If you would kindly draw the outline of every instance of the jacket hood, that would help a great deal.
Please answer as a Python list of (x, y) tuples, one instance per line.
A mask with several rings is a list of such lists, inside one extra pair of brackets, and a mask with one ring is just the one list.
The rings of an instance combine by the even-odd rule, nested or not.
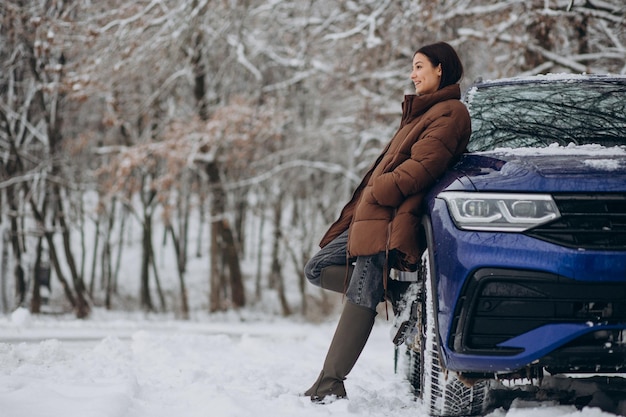
[(581, 147), (551, 147), (539, 149), (517, 149), (465, 154), (450, 174), (448, 181), (448, 189), (457, 189), (481, 191), (544, 192), (626, 192), (626, 148), (622, 147), (607, 148), (595, 145), (589, 145)]

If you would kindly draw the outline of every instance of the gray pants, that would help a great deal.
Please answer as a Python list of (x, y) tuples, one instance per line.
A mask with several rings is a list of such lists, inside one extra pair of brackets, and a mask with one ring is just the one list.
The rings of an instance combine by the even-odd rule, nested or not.
[[(353, 303), (374, 310), (381, 301), (384, 294), (383, 279), (383, 272), (385, 260), (385, 253), (381, 252), (375, 255), (363, 256), (357, 256), (355, 266), (346, 294), (347, 299)], [(321, 282), (320, 276), (323, 269), (328, 266), (335, 265), (345, 266), (347, 262), (347, 247), (348, 231), (345, 231), (323, 248), (308, 261), (304, 271), (307, 278), (313, 285), (320, 286)]]

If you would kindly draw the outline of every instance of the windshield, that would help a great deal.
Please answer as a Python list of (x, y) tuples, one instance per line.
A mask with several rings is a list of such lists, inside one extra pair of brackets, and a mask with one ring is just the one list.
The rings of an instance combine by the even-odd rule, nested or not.
[(624, 81), (606, 80), (582, 81), (504, 84), (486, 84), (470, 90), (466, 98), (472, 119), (472, 134), (469, 146), (469, 151), (485, 151), (497, 148), (545, 147), (555, 143), (562, 145), (573, 143), (577, 145), (590, 144), (597, 144), (609, 147), (619, 145), (626, 145), (626, 85)]

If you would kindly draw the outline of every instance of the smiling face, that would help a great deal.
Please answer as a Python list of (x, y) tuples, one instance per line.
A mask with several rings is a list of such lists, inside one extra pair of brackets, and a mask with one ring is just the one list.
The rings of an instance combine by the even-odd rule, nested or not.
[(414, 84), (417, 95), (429, 94), (438, 90), (440, 83), (442, 71), (441, 64), (434, 66), (426, 55), (419, 53), (414, 55), (412, 69), (410, 78)]

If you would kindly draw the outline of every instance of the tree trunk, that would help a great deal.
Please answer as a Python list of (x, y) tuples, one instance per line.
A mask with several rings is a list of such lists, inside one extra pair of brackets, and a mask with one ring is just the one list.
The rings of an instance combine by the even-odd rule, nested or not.
[(263, 243), (265, 220), (265, 216), (261, 215), (260, 220), (258, 235), (257, 248), (257, 263), (256, 267), (255, 290), (255, 297), (257, 301), (260, 301), (262, 296), (262, 288), (261, 284), (262, 278), (262, 271), (263, 249)]
[[(152, 266), (156, 288), (157, 288), (157, 294), (159, 298), (161, 308), (161, 312), (166, 312), (167, 308), (165, 299), (163, 291), (161, 286), (158, 269), (156, 262), (156, 258), (154, 254), (154, 248), (152, 242), (152, 238), (150, 238), (149, 242), (150, 258), (150, 262)], [(152, 226), (150, 226), (150, 235), (152, 235)]]
[(77, 269), (75, 259), (71, 247), (71, 236), (69, 227), (66, 221), (61, 193), (58, 186), (53, 187), (54, 196), (57, 200), (57, 210), (56, 217), (60, 224), (63, 243), (66, 259), (74, 286), (76, 301), (75, 311), (78, 318), (84, 318), (88, 316), (90, 312), (90, 307), (85, 297), (86, 291), (86, 287), (83, 279), (79, 274)]
[[(111, 245), (111, 237), (113, 232), (116, 214), (115, 213), (115, 199), (112, 200), (103, 244), (102, 253), (100, 258), (101, 268), (101, 289), (103, 289), (105, 293), (105, 298), (104, 302), (107, 309), (111, 309), (111, 296), (113, 289), (113, 271)], [(122, 244), (120, 240), (119, 244)]]
[(182, 253), (179, 241), (176, 236), (172, 225), (170, 224), (168, 228), (174, 245), (175, 251), (177, 255), (177, 267), (180, 287), (181, 307), (181, 314), (184, 319), (189, 319), (189, 315), (188, 296), (185, 281), (186, 259), (184, 253)]
[(2, 251), (1, 255), (0, 278), (0, 302), (2, 303), (2, 307), (1, 312), (6, 314), (9, 310), (6, 284), (7, 286), (7, 271), (9, 259), (9, 255), (8, 250), (9, 244), (8, 231), (2, 228)]
[(199, 223), (197, 232), (196, 245), (196, 250), (195, 254), (196, 258), (201, 258), (203, 253), (202, 249), (203, 233), (205, 229), (206, 221), (206, 199), (204, 195), (202, 195), (202, 191), (200, 191), (199, 200), (200, 198), (199, 205)]
[(39, 281), (41, 266), (41, 262), (42, 244), (43, 238), (39, 236), (36, 251), (36, 257), (34, 266), (32, 291), (32, 295), (30, 307), (30, 312), (34, 314), (39, 314), (41, 311), (41, 304), (40, 281)]
[(235, 235), (237, 238), (236, 242), (236, 246), (239, 250), (239, 255), (245, 259), (245, 242), (246, 238), (245, 229), (246, 216), (248, 208), (248, 204), (246, 200), (246, 196), (243, 192), (238, 196), (238, 201), (236, 205), (235, 216)]
[(153, 311), (154, 309), (150, 292), (149, 271), (151, 263), (151, 216), (145, 213), (142, 228), (142, 254), (140, 278), (140, 304), (143, 309), (147, 311)]
[(118, 241), (117, 254), (115, 260), (115, 267), (112, 272), (111, 281), (109, 285), (111, 293), (117, 293), (117, 288), (119, 273), (121, 266), (121, 262), (124, 245), (124, 237), (126, 229), (126, 220), (128, 214), (124, 206), (121, 206), (121, 218), (119, 230), (119, 236)]
[(64, 291), (66, 297), (75, 311), (77, 311), (77, 303), (71, 288), (64, 275), (60, 265), (53, 239), (53, 233), (49, 232), (46, 232), (45, 235), (49, 250), (50, 258), (52, 265)]
[(95, 223), (95, 234), (93, 246), (93, 250), (91, 266), (91, 273), (89, 281), (89, 293), (90, 297), (94, 298), (94, 291), (97, 261), (98, 257), (99, 240), (100, 232), (100, 216), (97, 216)]
[(220, 281), (221, 275), (219, 264), (220, 256), (219, 257), (220, 249), (218, 238), (219, 234), (217, 222), (211, 222), (210, 249), (210, 277), (209, 312), (215, 312), (223, 310), (224, 308), (220, 294), (221, 285)]
[(30, 203), (31, 209), (36, 220), (44, 232), (49, 251), (50, 261), (59, 280), (66, 296), (70, 304), (77, 314), (77, 317), (81, 318), (78, 313), (80, 310), (78, 304), (70, 286), (67, 281), (60, 265), (53, 238), (54, 236), (53, 232), (47, 231), (44, 217), (38, 209), (34, 201), (31, 196)]
[(111, 307), (112, 281), (111, 248), (110, 242), (108, 236), (105, 241), (102, 249), (101, 260), (101, 289), (105, 292), (104, 297), (104, 304), (106, 309), (110, 311)]
[(304, 273), (305, 257), (302, 253), (299, 259), (295, 251), (286, 244), (286, 250), (289, 254), (295, 267), (298, 279), (298, 285), (302, 299), (300, 309), (302, 315), (305, 315), (308, 307), (307, 303), (306, 292), (306, 278)]
[[(210, 311), (217, 311), (221, 309), (221, 305), (219, 301), (220, 293), (226, 294), (230, 291), (232, 305), (236, 308), (245, 306), (245, 294), (240, 266), (239, 257), (231, 227), (223, 217), (225, 212), (226, 202), (226, 194), (221, 183), (216, 162), (206, 164), (206, 169), (213, 192), (211, 211), (212, 216), (211, 257), (211, 286)], [(218, 266), (223, 262), (228, 268), (228, 275), (225, 274), (225, 269)]]
[(245, 294), (240, 266), (239, 258), (237, 248), (233, 234), (232, 229), (227, 221), (223, 219), (220, 226), (223, 246), (222, 252), (229, 270), (231, 297), (232, 304), (235, 308), (239, 308), (245, 306)]
[(270, 276), (270, 280), (277, 291), (283, 315), (287, 316), (292, 314), (291, 309), (286, 298), (284, 284), (284, 278), (282, 272), (282, 265), (280, 245), (282, 234), (281, 222), (282, 218), (282, 196), (278, 196), (274, 208), (274, 230), (273, 237), (272, 260)]
[(26, 284), (23, 271), (21, 264), (22, 260), (22, 245), (20, 241), (20, 231), (19, 220), (16, 213), (19, 213), (17, 205), (11, 202), (15, 196), (13, 189), (7, 191), (10, 209), (10, 215), (11, 232), (10, 236), (12, 245), (15, 262), (14, 274), (13, 274), (15, 285), (15, 294), (17, 302), (17, 305), (21, 305), (25, 301), (26, 293)]

